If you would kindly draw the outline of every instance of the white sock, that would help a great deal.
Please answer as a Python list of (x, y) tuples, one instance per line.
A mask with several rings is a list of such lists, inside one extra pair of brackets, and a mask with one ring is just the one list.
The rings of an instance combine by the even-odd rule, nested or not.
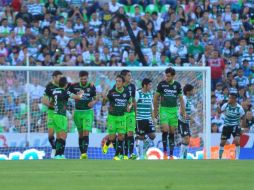
[(240, 146), (236, 146), (236, 159), (239, 159), (240, 151)]
[(183, 159), (185, 151), (187, 151), (187, 147), (189, 146), (182, 144), (181, 144), (179, 157), (182, 159)]
[(138, 140), (138, 144), (139, 144), (138, 148), (138, 152), (140, 159), (144, 159), (144, 141), (142, 140)]

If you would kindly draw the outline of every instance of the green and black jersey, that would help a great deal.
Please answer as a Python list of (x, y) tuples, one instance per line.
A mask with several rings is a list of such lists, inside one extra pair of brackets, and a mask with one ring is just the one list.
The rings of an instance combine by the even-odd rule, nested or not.
[(182, 96), (182, 90), (180, 82), (174, 81), (171, 83), (168, 82), (164, 80), (159, 83), (157, 87), (157, 91), (156, 92), (160, 94), (161, 98), (161, 107), (168, 107), (170, 108), (177, 107), (177, 99), (181, 94)]
[[(128, 84), (123, 87), (126, 88), (127, 91), (129, 91), (129, 93), (134, 101), (135, 97), (136, 91), (136, 89), (135, 85), (131, 83)], [(130, 111), (130, 112), (134, 112), (134, 108), (133, 105)]]
[[(49, 101), (53, 101), (53, 93), (54, 89), (58, 88), (58, 85), (54, 84), (53, 82), (49, 82), (46, 86), (46, 88), (44, 92), (44, 96), (48, 97)], [(54, 108), (49, 107), (48, 109), (54, 110)]]
[(128, 102), (129, 104), (132, 100), (131, 96), (129, 92), (126, 88), (123, 88), (122, 91), (117, 90), (119, 89), (113, 88), (108, 92), (107, 98), (109, 102), (109, 114), (115, 116), (123, 116), (124, 114), (127, 110)]
[(80, 91), (82, 90), (84, 91), (84, 95), (82, 96), (81, 100), (76, 100), (75, 103), (75, 109), (78, 110), (86, 110), (91, 109), (88, 105), (88, 103), (92, 101), (96, 95), (96, 90), (95, 86), (88, 83), (85, 85), (84, 86), (80, 83), (75, 83), (70, 86), (69, 91), (74, 94), (76, 94)]
[(61, 88), (55, 88), (52, 93), (53, 95), (54, 111), (55, 114), (58, 114), (66, 116), (66, 112), (68, 100), (72, 95), (73, 94), (69, 91), (65, 89)]

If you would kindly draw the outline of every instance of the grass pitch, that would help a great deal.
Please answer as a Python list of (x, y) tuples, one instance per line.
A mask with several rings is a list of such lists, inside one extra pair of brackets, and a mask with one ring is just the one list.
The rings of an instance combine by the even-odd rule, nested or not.
[(208, 160), (190, 160), (156, 161), (110, 161), (88, 160), (48, 160), (34, 161), (0, 161), (0, 189), (5, 190), (98, 190), (160, 190), (195, 190), (199, 189), (206, 190), (229, 190), (254, 189), (254, 182), (253, 178), (254, 170), (254, 161), (248, 161)]

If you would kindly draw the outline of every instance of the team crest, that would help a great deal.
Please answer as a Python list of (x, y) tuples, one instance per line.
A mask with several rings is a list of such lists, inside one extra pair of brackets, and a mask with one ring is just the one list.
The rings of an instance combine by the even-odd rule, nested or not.
[(173, 88), (176, 89), (176, 85), (173, 85)]
[(123, 95), (124, 99), (126, 96), (125, 92)]
[(87, 88), (87, 92), (90, 92), (90, 88)]
[(130, 86), (128, 88), (131, 92), (131, 86)]

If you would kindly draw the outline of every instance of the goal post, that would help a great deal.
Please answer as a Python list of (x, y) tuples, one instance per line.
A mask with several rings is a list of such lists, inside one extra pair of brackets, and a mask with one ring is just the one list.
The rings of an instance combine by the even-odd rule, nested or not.
[[(46, 130), (39, 129), (34, 133), (33, 129), (35, 113), (33, 106), (39, 104), (40, 109), (43, 109), (43, 105), (35, 99), (31, 100), (38, 92), (32, 92), (29, 85), (35, 82), (39, 84), (40, 86), (45, 87), (47, 83), (51, 80), (51, 73), (56, 70), (62, 71), (72, 82), (79, 82), (78, 73), (79, 71), (84, 70), (88, 71), (90, 81), (99, 86), (101, 82), (106, 86), (111, 87), (114, 81), (114, 78), (121, 70), (126, 69), (132, 71), (133, 81), (140, 89), (142, 79), (146, 77), (150, 78), (153, 82), (153, 91), (156, 91), (156, 86), (163, 78), (166, 67), (85, 67), (59, 66), (55, 67), (43, 66), (1, 66), (0, 71), (1, 81), (9, 80), (12, 76), (18, 84), (16, 85), (21, 85), (25, 87), (21, 93), (23, 95), (18, 98), (23, 98), (23, 109), (25, 106), (26, 119), (24, 119), (27, 130), (24, 135), (27, 140), (28, 146), (32, 146), (31, 139), (31, 134), (39, 132), (46, 133)], [(202, 150), (205, 150), (206, 154), (206, 159), (210, 159), (211, 155), (210, 151), (211, 145), (211, 72), (210, 67), (173, 67), (176, 71), (176, 80), (180, 82), (183, 86), (188, 83), (193, 83), (196, 92), (194, 97), (195, 101), (195, 106), (197, 106), (197, 117), (196, 115), (197, 122), (194, 130), (203, 140)], [(35, 122), (42, 124), (45, 120), (44, 115)], [(94, 126), (96, 132), (98, 128), (98, 122), (95, 127)], [(12, 88), (8, 87), (7, 92)], [(10, 84), (6, 82), (5, 86)], [(90, 145), (94, 143), (90, 141)], [(43, 146), (46, 146), (46, 141)], [(3, 133), (7, 131), (2, 130)], [(44, 128), (46, 125), (44, 122)], [(99, 156), (94, 158), (100, 158)], [(41, 91), (38, 87), (39, 91)], [(1, 109), (0, 114), (1, 116)]]

